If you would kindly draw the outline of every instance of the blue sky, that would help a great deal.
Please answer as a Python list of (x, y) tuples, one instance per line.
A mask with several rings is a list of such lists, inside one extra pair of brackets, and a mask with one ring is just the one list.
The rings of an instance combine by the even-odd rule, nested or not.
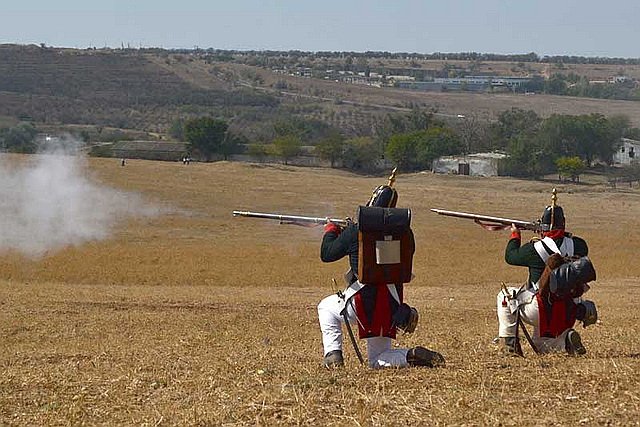
[(605, 1), (585, 0), (485, 0), (481, 1), (461, 0), (422, 1), (416, 0), (321, 0), (185, 0), (168, 2), (163, 0), (113, 0), (109, 1), (73, 0), (7, 0), (0, 10), (0, 43), (44, 43), (48, 45), (79, 48), (129, 45), (133, 47), (252, 49), (331, 51), (449, 52), (520, 53), (536, 52), (540, 55), (568, 55), (626, 57), (640, 57), (640, 0)]

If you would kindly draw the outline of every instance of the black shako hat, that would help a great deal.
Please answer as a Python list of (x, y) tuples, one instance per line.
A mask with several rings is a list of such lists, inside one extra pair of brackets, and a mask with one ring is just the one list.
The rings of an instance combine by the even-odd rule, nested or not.
[(397, 191), (389, 185), (381, 185), (374, 189), (372, 196), (365, 206), (370, 207), (376, 207), (391, 208), (395, 207), (397, 202), (398, 196)]
[[(547, 206), (544, 211), (541, 217), (541, 221), (542, 231), (547, 231), (561, 229), (565, 229), (565, 217), (561, 206), (555, 206), (552, 208), (551, 206)], [(552, 211), (553, 213), (553, 222), (552, 219)]]

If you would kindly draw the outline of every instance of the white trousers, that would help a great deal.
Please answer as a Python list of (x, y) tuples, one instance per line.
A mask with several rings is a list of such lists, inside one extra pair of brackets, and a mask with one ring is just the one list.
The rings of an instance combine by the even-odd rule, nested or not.
[[(335, 293), (323, 299), (318, 306), (318, 315), (322, 337), (324, 351), (324, 355), (335, 350), (342, 350), (343, 344), (343, 340), (342, 325), (344, 321), (344, 317), (340, 314), (344, 308), (346, 302)], [(392, 339), (387, 337), (377, 337), (367, 338), (367, 355), (369, 367), (374, 368), (397, 367), (404, 367), (408, 366), (406, 358), (408, 349), (391, 349)], [(348, 322), (353, 326), (354, 334), (357, 338), (357, 319), (355, 313), (353, 300), (349, 300), (347, 311)]]
[[(526, 293), (518, 295), (519, 306), (521, 314), (521, 319), (527, 324), (533, 326), (532, 340), (537, 348), (541, 353), (556, 352), (565, 352), (565, 339), (569, 329), (565, 330), (561, 335), (555, 338), (540, 337), (539, 328), (539, 318), (538, 303), (534, 293)], [(515, 337), (516, 333), (516, 324), (517, 318), (516, 312), (512, 313), (506, 299), (504, 294), (501, 290), (497, 296), (497, 310), (499, 325), (499, 337)], [(519, 288), (509, 287), (507, 292), (511, 295), (518, 292)]]

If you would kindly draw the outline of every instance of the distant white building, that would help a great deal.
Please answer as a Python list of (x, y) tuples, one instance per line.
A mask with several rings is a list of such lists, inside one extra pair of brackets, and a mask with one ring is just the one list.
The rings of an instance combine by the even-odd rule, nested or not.
[(629, 77), (624, 75), (616, 75), (618, 76), (613, 76), (608, 79), (609, 83), (622, 83), (633, 80)]
[(501, 160), (509, 156), (503, 153), (491, 152), (493, 153), (478, 153), (466, 155), (444, 156), (434, 160), (432, 166), (432, 172), (437, 173), (456, 174), (478, 176), (498, 176), (499, 164)]
[(395, 81), (393, 82), (402, 81), (415, 81), (415, 77), (411, 76), (397, 75), (389, 75), (386, 77), (388, 81)]
[(626, 138), (622, 138), (622, 144), (618, 150), (613, 154), (613, 165), (627, 165), (636, 164), (640, 163), (640, 141), (638, 141)]

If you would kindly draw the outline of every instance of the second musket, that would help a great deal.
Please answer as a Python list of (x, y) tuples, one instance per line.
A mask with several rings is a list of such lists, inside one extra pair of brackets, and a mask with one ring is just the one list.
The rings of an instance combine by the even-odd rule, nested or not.
[(259, 218), (274, 220), (278, 220), (282, 224), (292, 224), (297, 225), (314, 224), (318, 225), (330, 222), (334, 223), (342, 227), (346, 226), (350, 223), (350, 219), (338, 219), (326, 217), (316, 217), (268, 213), (264, 213), (245, 211), (238, 211), (233, 211), (233, 216)]
[(540, 221), (528, 221), (506, 218), (462, 212), (439, 209), (432, 209), (430, 210), (441, 215), (475, 220), (473, 221), (485, 228), (489, 230), (496, 230), (507, 229), (513, 224), (519, 229), (532, 230), (530, 231), (539, 232), (541, 228)]

